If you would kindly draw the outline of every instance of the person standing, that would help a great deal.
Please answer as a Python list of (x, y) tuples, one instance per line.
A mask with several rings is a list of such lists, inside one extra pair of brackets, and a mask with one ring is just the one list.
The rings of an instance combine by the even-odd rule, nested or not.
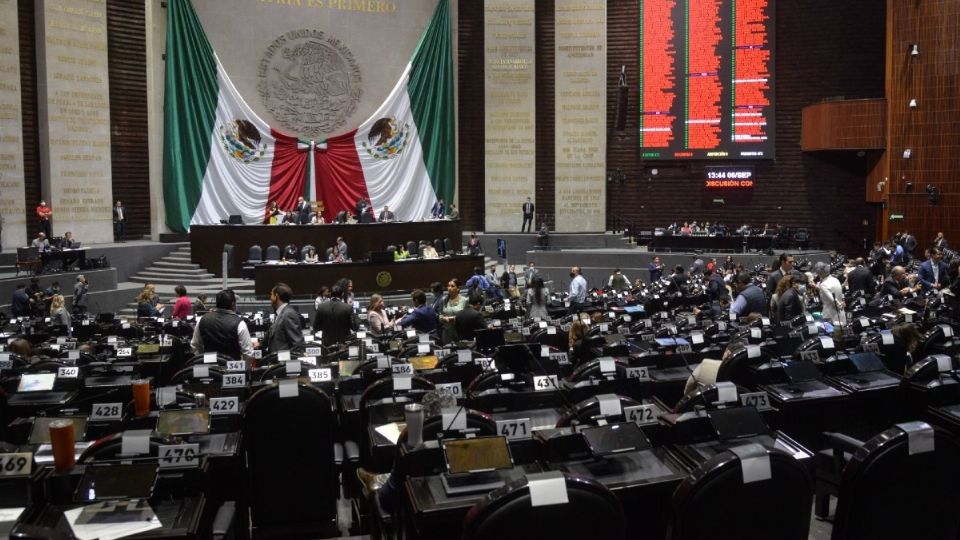
[(622, 272), (620, 268), (616, 268), (610, 276), (608, 280), (607, 287), (613, 291), (622, 291), (630, 289), (630, 281)]
[(219, 292), (216, 297), (216, 307), (202, 316), (195, 327), (191, 341), (191, 347), (194, 354), (198, 355), (207, 352), (217, 352), (233, 358), (249, 359), (253, 357), (253, 345), (250, 334), (245, 322), (235, 313), (236, 307), (236, 297), (234, 291), (230, 289), (226, 289)]
[(443, 219), (445, 216), (445, 207), (444, 202), (441, 197), (433, 206), (431, 210), (431, 217), (437, 219)]
[(120, 242), (124, 242), (126, 219), (127, 221), (127, 213), (126, 209), (123, 205), (121, 200), (117, 200), (113, 209), (113, 221), (115, 241)]
[(31, 305), (34, 301), (27, 292), (24, 283), (17, 284), (17, 285), (12, 297), (10, 306), (12, 317), (30, 317), (32, 309)]
[(655, 256), (651, 262), (648, 266), (650, 277), (650, 283), (654, 283), (660, 280), (663, 274), (664, 266), (659, 256)]
[(192, 314), (193, 305), (187, 294), (187, 289), (182, 285), (177, 285), (175, 288), (175, 293), (177, 297), (172, 310), (172, 318), (179, 319), (184, 319)]
[(938, 290), (948, 284), (948, 267), (946, 263), (942, 262), (943, 254), (939, 248), (934, 247), (930, 251), (930, 255), (928, 259), (921, 264), (918, 273), (918, 280), (924, 291), (932, 289)]
[(267, 335), (268, 351), (272, 353), (284, 350), (290, 350), (304, 343), (299, 314), (289, 303), (293, 295), (292, 289), (284, 283), (276, 283), (271, 290), (270, 297), (271, 305), (274, 311), (275, 317)]
[(52, 237), (52, 229), (51, 225), (52, 209), (48, 206), (44, 200), (41, 200), (36, 208), (36, 212), (39, 222), (39, 228), (45, 235), (48, 238)]
[(64, 296), (57, 294), (52, 297), (50, 307), (50, 317), (53, 324), (65, 326), (69, 332), (71, 325), (71, 318), (64, 306)]
[(340, 256), (345, 260), (349, 260), (348, 250), (348, 246), (343, 237), (337, 237), (336, 246), (339, 251)]
[(585, 303), (587, 294), (587, 281), (582, 275), (582, 271), (579, 266), (573, 266), (570, 270), (569, 276), (572, 277), (569, 288), (569, 308), (568, 310), (570, 314), (575, 314), (579, 313), (581, 306)]
[(769, 274), (766, 284), (765, 290), (768, 300), (772, 297), (777, 288), (780, 279), (791, 274), (795, 260), (793, 255), (786, 253), (781, 253), (778, 259), (779, 264), (779, 268)]
[(523, 221), (522, 224), (521, 232), (531, 232), (535, 208), (534, 203), (531, 202), (531, 198), (527, 197), (525, 202), (522, 206)]
[(822, 261), (814, 264), (814, 274), (821, 279), (818, 286), (819, 295), (822, 305), (822, 317), (833, 322), (845, 323), (844, 306), (844, 298), (841, 284), (839, 280), (830, 273), (830, 266)]
[(426, 295), (422, 290), (418, 289), (411, 292), (411, 298), (414, 304), (414, 308), (412, 312), (403, 317), (397, 324), (402, 327), (410, 326), (418, 332), (423, 333), (429, 333), (437, 328), (438, 319), (437, 314), (433, 307), (426, 304)]
[(549, 318), (547, 308), (550, 298), (549, 292), (545, 286), (542, 278), (537, 274), (529, 283), (526, 294), (527, 306), (527, 319), (541, 319), (545, 320)]
[(375, 336), (380, 336), (389, 333), (395, 327), (396, 320), (390, 317), (386, 312), (383, 299), (381, 295), (375, 293), (370, 296), (368, 311), (368, 322), (371, 333)]
[[(335, 285), (332, 290), (331, 300), (320, 305), (316, 312), (312, 327), (314, 332), (322, 331), (322, 344), (327, 347), (340, 344), (347, 340), (351, 333), (359, 328), (359, 321), (351, 306), (344, 302), (344, 296), (346, 292), (341, 286)], [(371, 309), (375, 304), (374, 299), (371, 298)], [(382, 297), (379, 302), (382, 304)]]
[(72, 304), (74, 313), (82, 314), (87, 312), (88, 300), (87, 296), (88, 292), (88, 282), (84, 275), (78, 275), (74, 289), (73, 302)]
[(524, 273), (525, 285), (527, 288), (531, 287), (534, 278), (539, 276), (539, 271), (537, 270), (533, 261), (530, 261), (527, 268)]

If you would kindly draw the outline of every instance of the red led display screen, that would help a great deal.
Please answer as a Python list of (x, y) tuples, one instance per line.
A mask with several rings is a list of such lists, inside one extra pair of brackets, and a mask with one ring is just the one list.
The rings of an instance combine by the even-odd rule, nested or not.
[(774, 159), (774, 79), (773, 75), (774, 11), (773, 0), (639, 0), (640, 14), (638, 113), (639, 143), (643, 159)]

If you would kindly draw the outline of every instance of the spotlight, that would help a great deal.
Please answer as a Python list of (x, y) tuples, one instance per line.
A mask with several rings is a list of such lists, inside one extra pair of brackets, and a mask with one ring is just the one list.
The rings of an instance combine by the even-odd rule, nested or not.
[(913, 56), (918, 56), (919, 54), (919, 45), (917, 44), (912, 44), (911, 47), (910, 55)]
[(910, 148), (906, 148), (903, 152), (903, 159), (910, 159), (912, 154), (912, 149)]
[(912, 108), (917, 108), (918, 104), (917, 105), (917, 100), (914, 98), (909, 101), (909, 107)]

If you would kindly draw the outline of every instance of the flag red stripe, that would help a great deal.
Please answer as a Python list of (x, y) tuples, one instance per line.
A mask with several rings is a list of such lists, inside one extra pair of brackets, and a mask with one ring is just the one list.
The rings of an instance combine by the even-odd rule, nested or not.
[(327, 148), (315, 151), (317, 197), (324, 201), (325, 210), (324, 217), (329, 220), (342, 210), (346, 210), (351, 214), (355, 213), (356, 201), (361, 198), (369, 201), (369, 195), (354, 139), (356, 129), (327, 140)]
[(303, 195), (308, 155), (307, 151), (299, 151), (297, 147), (297, 138), (282, 134), (273, 128), (271, 132), (276, 139), (271, 173), (270, 192), (267, 206), (264, 211), (264, 221), (266, 222), (271, 201), (276, 201), (280, 209), (287, 210), (294, 208), (299, 196)]

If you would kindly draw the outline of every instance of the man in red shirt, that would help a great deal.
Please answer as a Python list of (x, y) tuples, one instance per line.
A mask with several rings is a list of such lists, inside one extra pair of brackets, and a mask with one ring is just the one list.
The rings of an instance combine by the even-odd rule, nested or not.
[(36, 213), (39, 220), (39, 227), (41, 232), (44, 232), (47, 238), (52, 238), (52, 232), (50, 219), (52, 215), (52, 209), (48, 206), (44, 200), (41, 200), (39, 204), (36, 208)]

